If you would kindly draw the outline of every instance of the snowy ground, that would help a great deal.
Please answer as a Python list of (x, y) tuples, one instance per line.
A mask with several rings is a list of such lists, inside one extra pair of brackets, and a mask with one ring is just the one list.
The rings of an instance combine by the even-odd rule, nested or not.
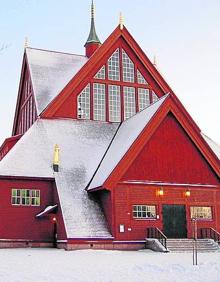
[(42, 282), (46, 281), (59, 282), (97, 281), (102, 282), (111, 281), (130, 282), (128, 281), (142, 282), (153, 281), (171, 282), (175, 281), (180, 282), (184, 281), (201, 282), (220, 282), (220, 253), (205, 253), (198, 254), (198, 266), (192, 266), (192, 253), (182, 253), (176, 254), (170, 253), (166, 254), (156, 253), (149, 251), (97, 251), (93, 250), (71, 251), (58, 250), (54, 249), (0, 249), (0, 282), (6, 282), (10, 281), (17, 282)]

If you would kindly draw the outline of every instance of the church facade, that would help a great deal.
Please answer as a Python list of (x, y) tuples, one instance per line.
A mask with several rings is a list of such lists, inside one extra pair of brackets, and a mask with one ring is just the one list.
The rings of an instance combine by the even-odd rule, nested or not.
[(170, 238), (193, 238), (193, 223), (197, 222), (198, 237), (211, 234), (210, 230), (216, 234), (220, 231), (220, 147), (213, 141), (204, 135), (155, 66), (144, 53), (124, 25), (120, 23), (102, 45), (95, 30), (93, 5), (92, 7), (91, 28), (85, 47), (86, 56), (25, 47), (12, 136), (6, 139), (0, 148), (0, 212), (2, 216), (0, 223), (0, 247), (51, 246), (68, 249), (94, 248), (107, 249), (139, 249), (145, 247), (145, 240), (149, 235), (149, 230), (161, 233)]

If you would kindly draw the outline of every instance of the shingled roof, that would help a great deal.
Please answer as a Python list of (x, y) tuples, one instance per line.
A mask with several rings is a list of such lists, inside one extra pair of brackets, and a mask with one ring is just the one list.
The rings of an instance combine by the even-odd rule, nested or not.
[(58, 52), (38, 49), (30, 48), (26, 48), (27, 60), (28, 63), (36, 102), (37, 112), (38, 116), (48, 105), (60, 92), (74, 76), (89, 59), (85, 56)]

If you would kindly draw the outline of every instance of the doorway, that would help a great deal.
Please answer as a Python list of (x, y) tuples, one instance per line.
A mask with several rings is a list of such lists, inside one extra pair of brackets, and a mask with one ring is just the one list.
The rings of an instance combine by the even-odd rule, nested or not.
[(186, 214), (185, 205), (164, 205), (162, 206), (163, 224), (163, 231), (165, 235), (169, 238), (185, 238), (187, 237), (186, 220)]

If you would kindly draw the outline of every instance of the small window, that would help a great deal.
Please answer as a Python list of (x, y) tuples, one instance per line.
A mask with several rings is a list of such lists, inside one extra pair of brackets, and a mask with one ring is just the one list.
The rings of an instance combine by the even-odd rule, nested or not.
[(137, 81), (139, 84), (143, 84), (147, 85), (148, 84), (144, 77), (143, 76), (140, 72), (141, 71), (137, 70)]
[(124, 97), (124, 119), (130, 118), (132, 116), (136, 113), (136, 109), (135, 92), (135, 88), (133, 87), (123, 87)]
[(152, 219), (156, 218), (156, 206), (152, 205), (134, 205), (133, 208), (133, 218), (148, 219)]
[(105, 79), (105, 66), (103, 66), (97, 73), (95, 76), (96, 79)]
[(194, 207), (190, 207), (191, 218), (202, 219), (206, 219), (211, 220), (212, 218), (212, 211), (211, 207), (204, 207), (192, 206)]
[(105, 84), (94, 83), (93, 86), (93, 92), (94, 110), (93, 108), (94, 120), (106, 121), (106, 107)]
[(81, 119), (90, 119), (90, 84), (88, 84), (78, 96), (77, 103), (78, 101), (78, 118)]
[(16, 205), (31, 206), (40, 206), (40, 190), (21, 189), (20, 189), (12, 189), (11, 194), (11, 201), (12, 205)]
[(123, 49), (122, 50), (122, 59), (123, 75), (123, 81), (128, 82), (134, 82), (134, 63), (132, 61)]
[(152, 103), (156, 103), (154, 102), (158, 101), (159, 98), (158, 97), (154, 91), (152, 91)]
[(149, 89), (139, 88), (138, 89), (138, 95), (139, 111), (143, 110), (145, 108), (150, 105), (150, 98)]
[(113, 54), (108, 60), (108, 78), (111, 80), (119, 81), (120, 79), (120, 71), (119, 54), (119, 49), (116, 49), (116, 50)]
[(120, 122), (121, 120), (121, 99), (120, 90), (120, 86), (114, 85), (109, 85), (108, 90), (109, 108), (109, 121), (116, 122)]

